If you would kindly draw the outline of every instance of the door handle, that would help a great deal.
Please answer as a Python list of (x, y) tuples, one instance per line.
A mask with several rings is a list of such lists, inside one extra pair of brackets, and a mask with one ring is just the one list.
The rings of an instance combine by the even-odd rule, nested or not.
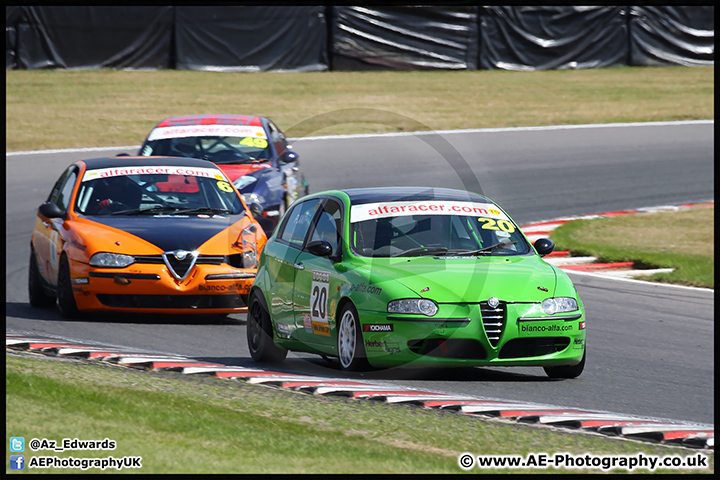
[(301, 263), (295, 263), (293, 266), (297, 269), (302, 270), (306, 269), (305, 268)]

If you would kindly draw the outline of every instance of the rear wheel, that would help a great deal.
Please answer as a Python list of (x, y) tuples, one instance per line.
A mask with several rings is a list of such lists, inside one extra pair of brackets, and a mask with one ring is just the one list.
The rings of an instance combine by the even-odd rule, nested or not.
[(73, 318), (78, 317), (79, 313), (72, 288), (72, 285), (69, 262), (66, 255), (62, 255), (60, 269), (58, 275), (58, 303), (60, 314), (63, 318)]
[(546, 374), (551, 378), (569, 379), (578, 377), (583, 372), (585, 364), (586, 354), (586, 349), (581, 360), (577, 365), (569, 366), (544, 367)]
[(269, 362), (273, 363), (282, 362), (285, 358), (287, 354), (287, 350), (274, 344), (272, 336), (272, 326), (269, 314), (265, 309), (262, 303), (254, 291), (250, 298), (247, 319), (247, 325), (246, 329), (248, 346), (253, 360), (260, 362)]
[(35, 308), (45, 308), (54, 306), (56, 300), (54, 296), (47, 294), (43, 286), (34, 250), (31, 247), (28, 275), (28, 293), (30, 305)]
[(359, 317), (356, 309), (350, 302), (343, 307), (341, 312), (337, 335), (337, 348), (339, 361), (342, 369), (350, 371), (359, 371), (369, 369), (369, 364), (367, 360), (360, 328)]

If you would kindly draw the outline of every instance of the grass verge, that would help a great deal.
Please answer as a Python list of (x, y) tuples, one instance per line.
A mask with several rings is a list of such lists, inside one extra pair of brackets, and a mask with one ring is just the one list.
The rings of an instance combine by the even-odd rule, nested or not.
[(299, 73), (260, 72), (254, 73), (226, 73), (164, 70), (154, 71), (88, 70), (6, 70), (6, 151), (139, 145), (157, 122), (169, 116), (210, 113), (237, 113), (269, 116), (292, 138), (320, 135), (553, 125), (714, 119), (714, 67), (619, 67), (617, 68), (526, 72), (494, 71), (305, 72)]
[(702, 209), (571, 221), (557, 228), (550, 234), (558, 250), (569, 250), (573, 255), (597, 257), (599, 262), (621, 262), (632, 261), (641, 268), (674, 268), (673, 272), (642, 276), (645, 280), (701, 287), (714, 288), (714, 208)]
[[(458, 464), (460, 454), (467, 452), (477, 455), (519, 455), (525, 457), (528, 453), (613, 455), (696, 456), (700, 453), (685, 449), (485, 420), (461, 415), (365, 401), (320, 397), (229, 380), (136, 370), (97, 363), (6, 354), (6, 410), (14, 413), (6, 417), (6, 431), (9, 436), (44, 439), (114, 440), (118, 446), (113, 451), (25, 451), (27, 465), (33, 456), (88, 458), (141, 456), (142, 469), (122, 471), (129, 473), (463, 473)], [(597, 473), (602, 470), (474, 469), (470, 473)], [(655, 470), (670, 473), (710, 473), (714, 471), (714, 453), (709, 453), (708, 468), (697, 470)], [(36, 473), (69, 473), (73, 470), (55, 468), (46, 470), (32, 469)], [(631, 473), (649, 473), (644, 468)]]

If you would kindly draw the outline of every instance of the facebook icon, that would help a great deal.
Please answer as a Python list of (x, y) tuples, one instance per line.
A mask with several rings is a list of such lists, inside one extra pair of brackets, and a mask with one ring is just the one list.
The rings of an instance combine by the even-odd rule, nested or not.
[(10, 469), (13, 470), (23, 470), (25, 461), (24, 459), (24, 455), (11, 455), (10, 458)]

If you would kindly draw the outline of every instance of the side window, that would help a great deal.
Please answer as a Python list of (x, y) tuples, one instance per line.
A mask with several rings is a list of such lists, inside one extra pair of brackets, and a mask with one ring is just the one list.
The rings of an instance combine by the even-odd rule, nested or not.
[(287, 143), (283, 134), (272, 122), (268, 122), (268, 129), (270, 132), (270, 140), (274, 147), (276, 155), (281, 156), (285, 152)]
[(76, 171), (76, 166), (72, 165), (66, 169), (54, 185), (52, 190), (47, 200), (49, 202), (53, 203), (57, 203), (59, 197), (61, 193), (63, 187), (66, 181), (71, 174)]
[(67, 211), (70, 205), (70, 201), (72, 194), (74, 188), (76, 183), (77, 177), (77, 172), (73, 170), (66, 180), (66, 181), (61, 190), (56, 203), (62, 210)]
[(337, 256), (340, 252), (340, 234), (342, 211), (339, 203), (334, 200), (327, 200), (323, 206), (310, 239), (310, 241), (317, 240), (324, 240), (330, 243), (333, 248), (332, 256)]
[(278, 235), (278, 239), (296, 247), (301, 248), (304, 240), (316, 211), (320, 205), (321, 199), (313, 199), (295, 205), (285, 216), (285, 220)]
[(66, 171), (56, 184), (50, 196), (49, 201), (56, 204), (61, 210), (67, 211), (70, 205), (70, 199), (77, 180), (77, 168), (73, 166)]

